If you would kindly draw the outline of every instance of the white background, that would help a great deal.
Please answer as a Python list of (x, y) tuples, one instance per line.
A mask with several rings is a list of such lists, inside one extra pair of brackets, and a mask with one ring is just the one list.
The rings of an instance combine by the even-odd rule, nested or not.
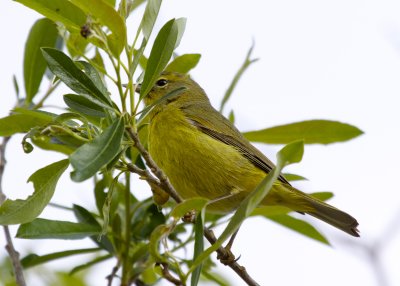
[[(336, 194), (331, 203), (356, 217), (360, 222), (361, 238), (355, 239), (311, 218), (306, 218), (327, 236), (334, 246), (327, 247), (263, 219), (249, 219), (242, 227), (234, 246), (234, 252), (241, 255), (240, 261), (261, 285), (400, 285), (400, 252), (399, 233), (400, 205), (398, 181), (399, 176), (400, 108), (400, 1), (378, 1), (198, 1), (164, 1), (157, 29), (171, 17), (188, 17), (187, 28), (178, 53), (202, 53), (201, 62), (191, 75), (203, 86), (216, 108), (254, 38), (255, 44), (254, 57), (260, 58), (242, 78), (225, 111), (234, 109), (238, 128), (244, 131), (309, 119), (329, 119), (350, 123), (365, 131), (364, 135), (352, 141), (328, 146), (314, 145), (306, 147), (303, 162), (286, 170), (306, 176), (310, 180), (295, 185), (306, 192), (331, 191)], [(0, 16), (1, 50), (0, 55), (0, 116), (6, 116), (15, 101), (11, 75), (16, 74), (23, 95), (22, 67), (24, 43), (29, 29), (39, 15), (17, 3), (10, 1), (0, 1)], [(25, 183), (31, 173), (62, 156), (36, 150), (30, 155), (23, 154), (19, 135), (10, 142), (7, 154), (8, 162), (3, 189), (10, 198), (24, 198), (32, 192), (32, 186)], [(89, 183), (79, 184), (70, 183), (65, 173), (54, 197), (54, 202), (69, 205), (77, 203), (89, 208), (93, 208), (91, 187)], [(46, 254), (52, 250), (70, 249), (82, 244), (71, 241), (24, 241), (16, 239), (16, 245), (23, 255), (33, 249), (40, 254)], [(90, 285), (105, 285), (104, 276), (110, 272), (113, 265), (107, 264), (91, 276)], [(47, 207), (42, 217), (57, 219), (74, 219), (67, 213), (61, 218), (58, 211)], [(218, 268), (236, 285), (244, 285), (233, 272), (219, 264)], [(69, 260), (52, 263), (54, 269), (71, 268), (76, 263)], [(273, 159), (280, 146), (258, 146)], [(375, 258), (371, 260), (367, 248), (379, 243)], [(373, 263), (381, 268), (382, 279), (378, 280)], [(50, 101), (60, 103), (62, 93), (58, 93)], [(0, 235), (0, 244), (5, 245), (4, 236)], [(1, 247), (0, 257), (7, 253)], [(40, 90), (47, 89), (45, 83)], [(92, 246), (87, 240), (85, 246)]]

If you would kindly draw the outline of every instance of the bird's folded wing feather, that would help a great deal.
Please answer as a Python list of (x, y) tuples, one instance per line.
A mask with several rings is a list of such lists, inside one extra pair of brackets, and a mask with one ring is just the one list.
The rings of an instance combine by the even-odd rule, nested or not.
[[(191, 104), (181, 107), (182, 112), (184, 113), (189, 122), (191, 122), (196, 128), (209, 136), (226, 144), (234, 147), (253, 164), (268, 174), (275, 165), (262, 153), (249, 142), (231, 123), (209, 104), (197, 104), (192, 106)], [(288, 184), (290, 184), (281, 174), (278, 179), (282, 182)]]

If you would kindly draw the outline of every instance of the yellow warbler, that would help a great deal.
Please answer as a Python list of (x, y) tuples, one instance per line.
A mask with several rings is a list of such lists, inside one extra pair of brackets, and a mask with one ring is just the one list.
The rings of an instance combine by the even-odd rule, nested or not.
[[(150, 105), (171, 92), (182, 87), (187, 88), (178, 95), (169, 97), (155, 105), (150, 114), (149, 135), (149, 152), (153, 159), (168, 177), (178, 193), (185, 199), (196, 197), (204, 197), (215, 201), (208, 206), (207, 210), (220, 213), (226, 213), (232, 211), (239, 206), (240, 202), (261, 182), (275, 165), (246, 139), (242, 135), (230, 122), (212, 107), (207, 96), (201, 87), (187, 75), (168, 72), (164, 72), (160, 76), (151, 90), (144, 98), (146, 105)], [(265, 206), (276, 205), (287, 207), (291, 210), (311, 215), (353, 236), (359, 236), (357, 228), (358, 221), (348, 214), (320, 200), (304, 193), (291, 186), (292, 185), (281, 175), (261, 204)], [(140, 84), (136, 90), (140, 92)]]

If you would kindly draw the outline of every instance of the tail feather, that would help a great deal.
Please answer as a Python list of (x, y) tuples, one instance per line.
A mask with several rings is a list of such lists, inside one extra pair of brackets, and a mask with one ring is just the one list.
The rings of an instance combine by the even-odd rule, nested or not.
[(286, 185), (281, 185), (286, 191), (281, 192), (283, 188), (279, 188), (278, 194), (280, 193), (281, 200), (281, 204), (285, 205), (291, 209), (299, 212), (308, 214), (321, 220), (353, 236), (358, 237), (360, 236), (357, 228), (358, 224), (357, 220), (350, 215), (320, 200), (302, 192), (298, 190), (291, 186), (284, 184)]
[(321, 202), (310, 201), (310, 202), (314, 209), (313, 211), (307, 211), (306, 213), (319, 219), (355, 237), (360, 237), (359, 232), (357, 228), (358, 224), (357, 220), (355, 218), (348, 214), (325, 203)]

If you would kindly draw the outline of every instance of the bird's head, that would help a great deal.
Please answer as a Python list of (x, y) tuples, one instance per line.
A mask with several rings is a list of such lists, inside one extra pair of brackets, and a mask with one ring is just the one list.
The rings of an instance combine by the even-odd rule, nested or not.
[[(168, 103), (172, 101), (176, 101), (183, 104), (184, 103), (200, 101), (209, 101), (205, 93), (201, 87), (187, 75), (173, 72), (163, 72), (158, 78), (149, 93), (144, 97), (144, 101), (146, 105), (149, 105), (166, 96), (167, 96), (166, 101)], [(136, 86), (136, 92), (140, 92), (141, 85)], [(180, 88), (181, 90), (174, 95), (172, 93)], [(168, 97), (169, 94), (172, 94), (172, 97)]]

